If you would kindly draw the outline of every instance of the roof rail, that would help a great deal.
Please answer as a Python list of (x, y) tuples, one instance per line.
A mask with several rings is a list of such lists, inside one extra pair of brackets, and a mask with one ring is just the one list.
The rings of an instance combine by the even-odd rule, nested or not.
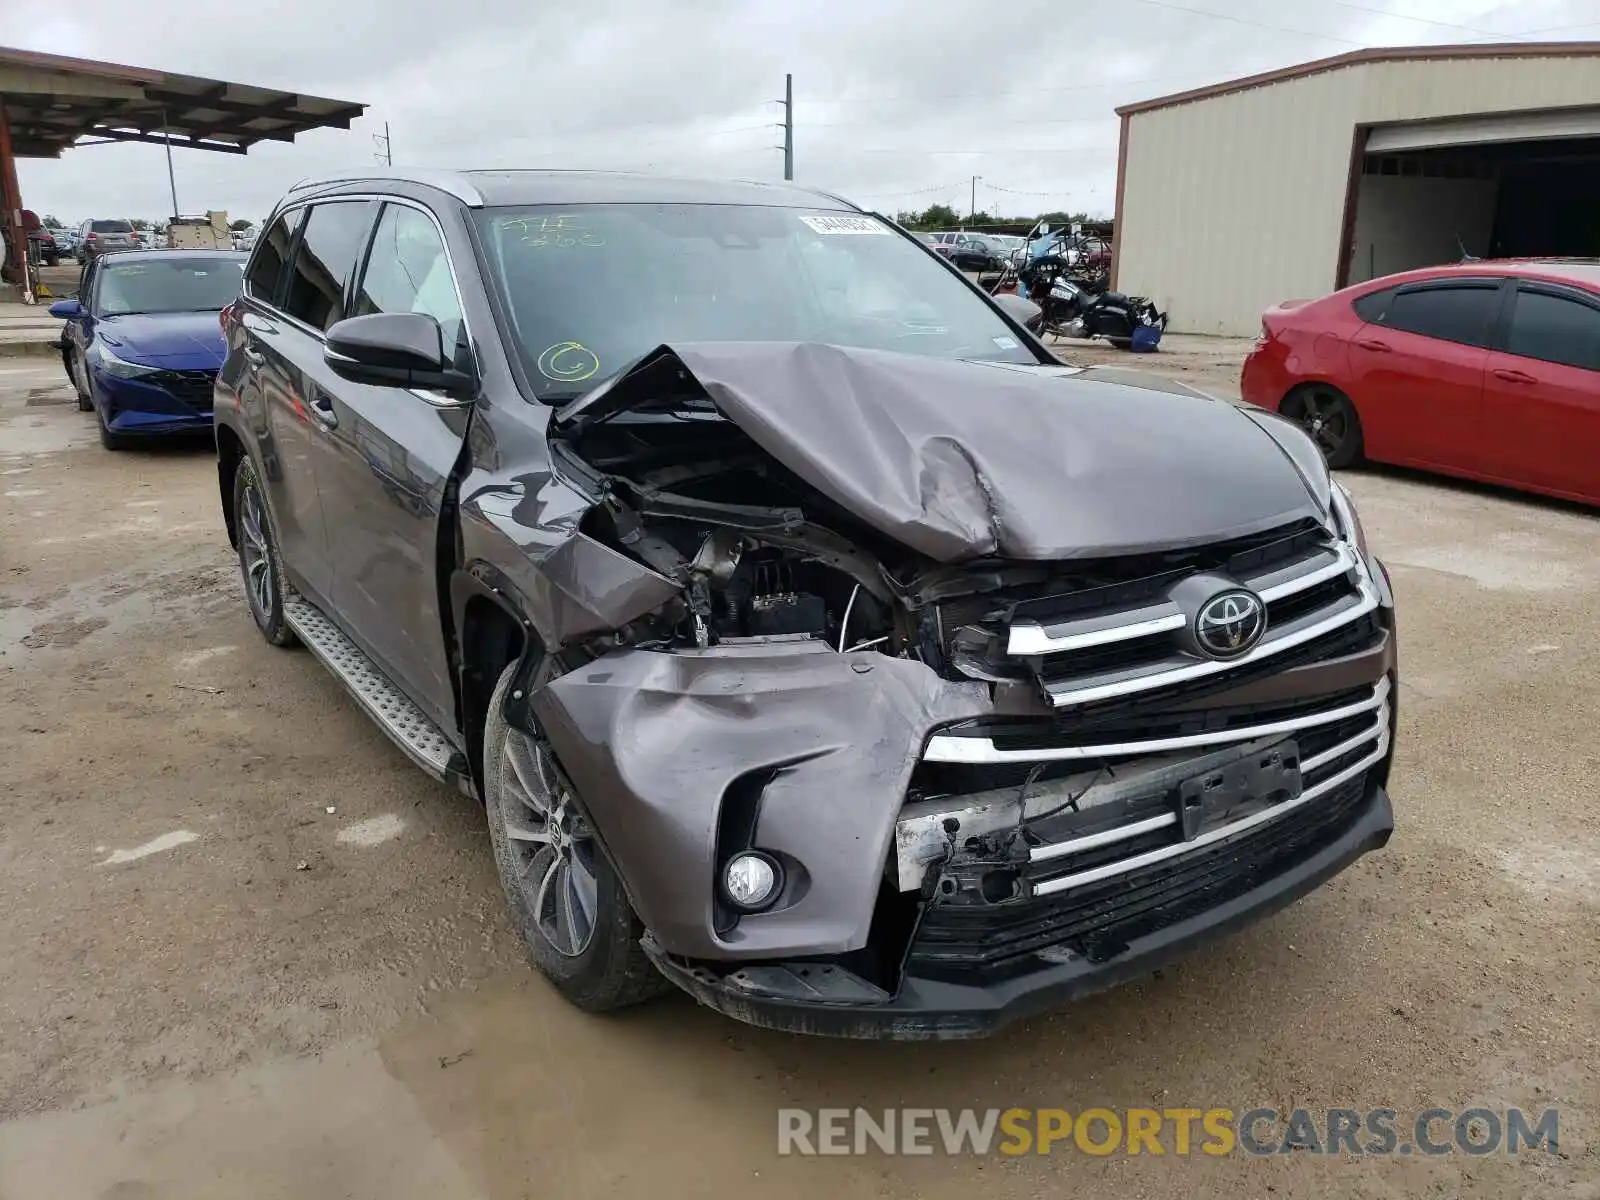
[(454, 172), (431, 170), (411, 170), (387, 168), (374, 168), (359, 171), (337, 172), (303, 178), (289, 187), (286, 197), (310, 189), (351, 183), (380, 182), (384, 183), (407, 182), (434, 188), (447, 193), (469, 205), (483, 205), (482, 193), (463, 176)]

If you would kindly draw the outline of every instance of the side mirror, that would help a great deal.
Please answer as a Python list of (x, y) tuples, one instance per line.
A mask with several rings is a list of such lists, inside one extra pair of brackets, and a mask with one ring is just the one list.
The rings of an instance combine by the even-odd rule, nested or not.
[(1002, 293), (992, 297), (995, 303), (1016, 322), (1036, 335), (1042, 331), (1043, 308), (1027, 298), (1011, 293)]
[(69, 319), (76, 318), (82, 315), (82, 306), (79, 300), (74, 298), (69, 298), (56, 301), (50, 305), (48, 311), (50, 316), (59, 319)]
[(472, 377), (454, 369), (446, 360), (440, 326), (432, 316), (413, 313), (385, 313), (346, 318), (328, 329), (324, 360), (336, 374), (355, 383), (459, 392), (471, 389)]

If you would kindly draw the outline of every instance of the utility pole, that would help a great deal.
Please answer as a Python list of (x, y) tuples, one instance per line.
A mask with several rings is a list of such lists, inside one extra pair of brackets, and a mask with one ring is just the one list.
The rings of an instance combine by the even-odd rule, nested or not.
[(169, 186), (172, 209), (172, 216), (175, 220), (179, 215), (179, 211), (175, 185), (175, 177), (171, 152), (170, 129), (167, 124), (167, 111), (162, 109), (163, 135), (165, 146), (166, 163), (169, 177)]
[(375, 143), (381, 143), (382, 151), (375, 153), (375, 157), (380, 153), (386, 166), (392, 166), (392, 146), (389, 131), (389, 124), (386, 120), (384, 124), (384, 134), (372, 136)]
[(976, 185), (979, 181), (981, 177), (974, 175), (971, 182), (971, 194), (969, 212), (969, 224), (975, 223), (976, 203)]
[(785, 99), (776, 102), (784, 106), (784, 120), (782, 126), (784, 130), (784, 143), (782, 147), (784, 154), (784, 179), (791, 182), (794, 178), (793, 169), (793, 97), (792, 74), (786, 74)]

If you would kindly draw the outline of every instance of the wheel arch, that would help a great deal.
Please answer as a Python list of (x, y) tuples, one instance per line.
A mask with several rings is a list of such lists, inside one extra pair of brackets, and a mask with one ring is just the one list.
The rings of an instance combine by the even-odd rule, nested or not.
[(234, 508), (234, 479), (239, 463), (247, 453), (242, 440), (234, 429), (224, 424), (218, 424), (215, 430), (218, 458), (218, 477), (222, 511), (230, 545), (236, 550), (238, 546), (237, 517)]
[(528, 620), (520, 613), (515, 594), (497, 572), (482, 563), (455, 572), (450, 582), (451, 609), (456, 615), (456, 642), (459, 649), (457, 672), (459, 684), (460, 721), (473, 782), (480, 798), (484, 795), (483, 741), (491, 697), (506, 666), (523, 661), (542, 648)]

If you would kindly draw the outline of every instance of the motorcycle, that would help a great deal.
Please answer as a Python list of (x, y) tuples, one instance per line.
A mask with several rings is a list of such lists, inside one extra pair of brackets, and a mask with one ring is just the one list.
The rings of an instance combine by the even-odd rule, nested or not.
[(1148, 298), (1128, 296), (1115, 291), (1091, 292), (1068, 278), (1058, 278), (1050, 285), (1047, 295), (1042, 301), (1044, 331), (1061, 337), (1084, 338), (1103, 338), (1119, 349), (1152, 350), (1158, 345), (1167, 320), (1167, 314), (1158, 310)]
[(1087, 256), (1058, 241), (1018, 267), (1018, 278), (1028, 298), (1041, 306), (1042, 331), (1064, 337), (1102, 338), (1121, 349), (1153, 350), (1159, 342), (1168, 317), (1147, 298), (1105, 290), (1104, 276), (1087, 262)]

